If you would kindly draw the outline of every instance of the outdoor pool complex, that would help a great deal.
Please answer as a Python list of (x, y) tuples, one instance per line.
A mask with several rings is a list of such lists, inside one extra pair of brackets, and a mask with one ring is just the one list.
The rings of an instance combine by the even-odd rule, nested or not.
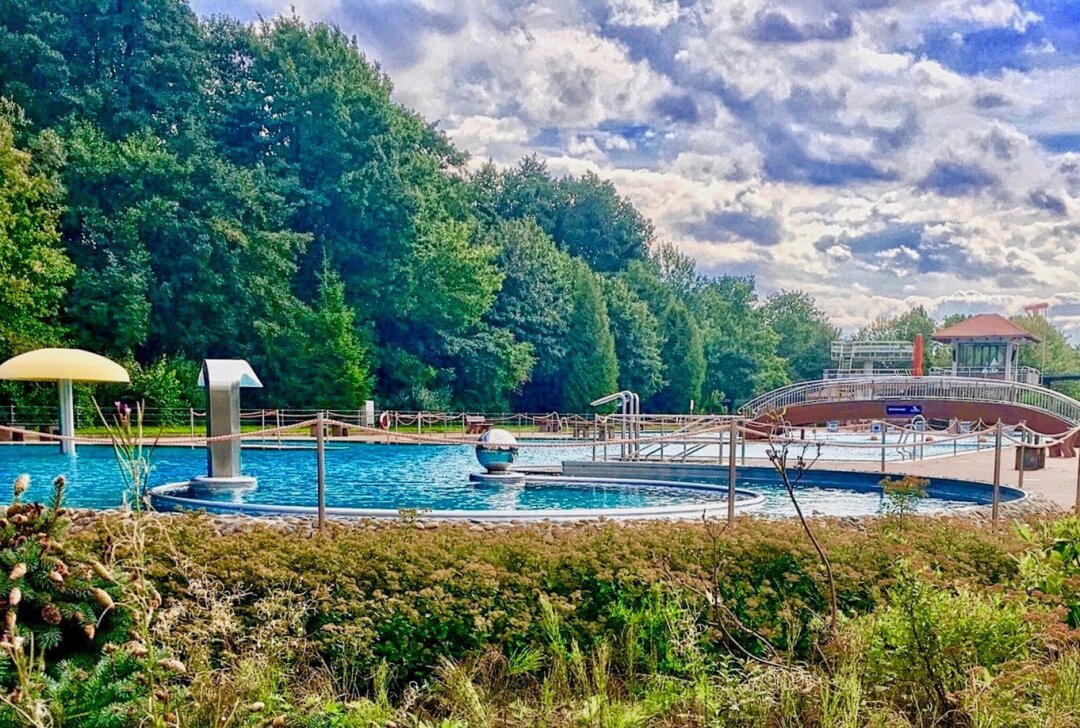
[[(726, 506), (726, 476), (711, 468), (714, 477), (677, 482), (649, 478), (645, 484), (628, 479), (578, 479), (554, 475), (527, 480), (525, 484), (479, 484), (469, 482), (468, 475), (479, 470), (472, 445), (390, 445), (334, 442), (328, 445), (325, 456), (328, 509), (384, 510), (388, 516), (400, 511), (471, 513), (478, 517), (500, 513), (521, 513), (521, 517), (598, 515), (607, 510), (621, 511), (608, 516), (679, 509), (682, 518), (707, 511), (718, 515)], [(76, 456), (62, 456), (54, 446), (0, 446), (0, 477), (10, 483), (22, 472), (32, 476), (26, 499), (47, 500), (53, 478), (61, 473), (69, 480), (68, 504), (73, 507), (109, 508), (121, 505), (125, 488), (111, 446), (80, 446)], [(281, 513), (316, 505), (316, 455), (309, 441), (289, 449), (243, 449), (243, 472), (259, 479), (255, 489), (228, 491), (185, 490), (171, 494), (199, 500), (189, 505), (214, 510)], [(832, 515), (866, 515), (881, 512), (884, 500), (878, 483), (882, 476), (875, 473), (838, 473), (820, 461), (807, 475), (798, 492), (803, 511)], [(774, 516), (789, 516), (795, 512), (779, 480), (770, 467), (740, 468), (736, 493), (739, 511)], [(160, 447), (153, 451), (151, 486), (183, 482), (206, 471), (206, 454), (204, 448)], [(989, 502), (990, 487), (940, 479), (918, 506), (920, 510), (939, 510)], [(592, 450), (575, 447), (531, 448), (522, 445), (518, 468), (592, 459)], [(844, 459), (880, 459), (880, 449), (824, 448), (823, 460), (837, 450)], [(940, 446), (927, 444), (925, 456), (952, 454), (952, 444)], [(749, 443), (747, 457), (763, 456), (763, 443)], [(1003, 488), (1003, 501), (1019, 497), (1021, 492)]]

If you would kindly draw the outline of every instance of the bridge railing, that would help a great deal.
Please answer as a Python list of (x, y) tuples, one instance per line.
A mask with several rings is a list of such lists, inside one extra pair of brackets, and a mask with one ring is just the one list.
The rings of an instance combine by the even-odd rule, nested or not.
[(837, 402), (892, 400), (932, 400), (977, 402), (1015, 405), (1049, 414), (1071, 424), (1080, 424), (1080, 402), (1059, 392), (1038, 385), (980, 378), (899, 376), (895, 377), (873, 377), (824, 380), (793, 384), (762, 395), (740, 408), (740, 414), (750, 417), (759, 417), (771, 411), (779, 411), (792, 406)]

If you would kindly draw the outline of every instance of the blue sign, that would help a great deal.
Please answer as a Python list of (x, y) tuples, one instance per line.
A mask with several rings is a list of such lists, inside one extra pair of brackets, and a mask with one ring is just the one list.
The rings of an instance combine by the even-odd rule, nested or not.
[(836, 420), (832, 420), (827, 422), (827, 431), (831, 433), (835, 433), (839, 431), (839, 422)]
[(885, 411), (887, 416), (914, 416), (923, 414), (921, 405), (886, 405)]
[(882, 423), (878, 422), (873, 422), (870, 429), (871, 433), (876, 434), (880, 434), (882, 431)]

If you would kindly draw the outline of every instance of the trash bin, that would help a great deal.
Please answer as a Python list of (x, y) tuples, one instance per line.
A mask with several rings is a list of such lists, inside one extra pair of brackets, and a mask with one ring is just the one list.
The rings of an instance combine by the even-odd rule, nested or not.
[(1015, 450), (1015, 460), (1014, 469), (1020, 471), (1021, 456), (1023, 455), (1025, 471), (1039, 470), (1045, 468), (1046, 448), (1035, 448), (1031, 447), (1023, 448), (1018, 446)]

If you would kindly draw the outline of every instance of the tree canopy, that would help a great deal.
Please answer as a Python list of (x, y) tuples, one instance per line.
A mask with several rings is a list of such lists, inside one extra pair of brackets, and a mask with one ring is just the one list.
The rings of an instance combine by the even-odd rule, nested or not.
[[(155, 406), (202, 406), (188, 379), (203, 357), (247, 357), (267, 384), (256, 396), (269, 405), (350, 409), (373, 397), (383, 406), (426, 409), (581, 411), (594, 399), (622, 387), (638, 392), (652, 410), (715, 410), (786, 382), (820, 376), (839, 331), (808, 293), (782, 290), (761, 301), (755, 279), (699, 270), (694, 260), (663, 239), (633, 202), (600, 173), (557, 174), (535, 155), (510, 165), (475, 164), (432, 123), (392, 99), (393, 83), (352, 39), (333, 26), (284, 17), (250, 23), (197, 16), (185, 0), (127, 0), (123, 3), (11, 0), (0, 5), (0, 308), (0, 357), (56, 342), (81, 346), (125, 360), (136, 374), (132, 393)], [(934, 331), (935, 321), (921, 308), (872, 323), (858, 337), (907, 339)], [(1053, 331), (1047, 337), (1054, 367), (1072, 367), (1077, 350)], [(26, 391), (4, 387), (0, 397), (18, 405)]]

